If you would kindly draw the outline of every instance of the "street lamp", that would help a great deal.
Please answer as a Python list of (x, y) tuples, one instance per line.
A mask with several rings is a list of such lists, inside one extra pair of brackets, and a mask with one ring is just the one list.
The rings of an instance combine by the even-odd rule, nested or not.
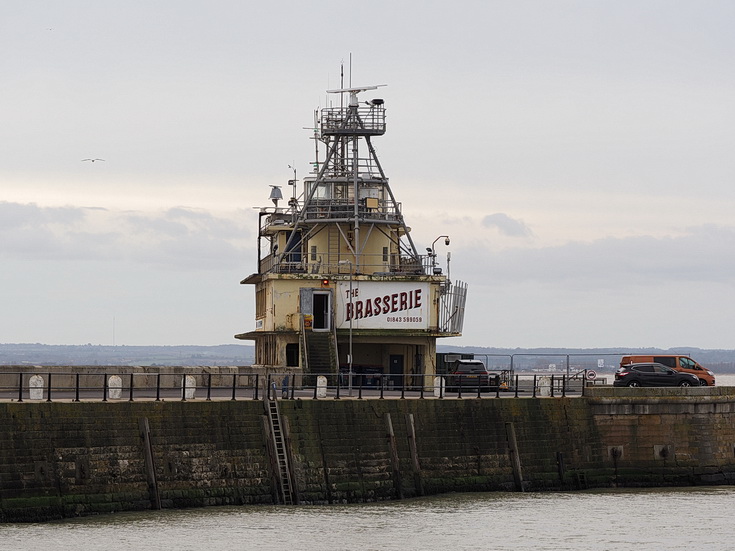
[(432, 257), (432, 273), (433, 271), (435, 274), (436, 260), (435, 244), (440, 238), (445, 238), (445, 245), (449, 247), (450, 241), (449, 236), (445, 235), (441, 235), (435, 239), (432, 243), (431, 250), (430, 248), (430, 253)]
[(354, 315), (353, 300), (353, 279), (352, 275), (353, 269), (353, 263), (349, 260), (342, 260), (337, 263), (343, 265), (349, 265), (349, 314), (349, 339), (348, 362), (348, 396), (352, 398), (353, 356), (353, 319)]

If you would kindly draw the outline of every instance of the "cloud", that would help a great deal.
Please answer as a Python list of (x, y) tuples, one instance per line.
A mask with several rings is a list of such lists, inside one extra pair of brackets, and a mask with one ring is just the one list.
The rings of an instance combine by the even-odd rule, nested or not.
[(609, 237), (588, 242), (574, 241), (562, 245), (537, 248), (518, 247), (497, 251), (479, 252), (484, 260), (481, 265), (468, 262), (463, 253), (455, 255), (453, 272), (463, 279), (474, 279), (478, 285), (499, 285), (532, 281), (558, 286), (573, 286), (577, 288), (621, 288), (633, 285), (663, 285), (670, 282), (711, 283), (735, 284), (735, 259), (731, 252), (735, 247), (735, 228), (727, 226), (704, 225), (684, 229), (682, 235), (665, 237), (639, 236), (621, 238)]
[(220, 216), (203, 210), (178, 207), (159, 212), (117, 211), (107, 209), (76, 207), (53, 208), (0, 201), (0, 257), (27, 260), (74, 260), (89, 261), (120, 260), (159, 267), (192, 270), (230, 268), (242, 265), (244, 259), (252, 256), (251, 219), (240, 211)]
[(494, 228), (500, 231), (501, 234), (510, 237), (531, 237), (533, 234), (529, 227), (522, 221), (514, 219), (503, 213), (494, 213), (484, 217), (482, 221), (482, 225), (489, 228)]

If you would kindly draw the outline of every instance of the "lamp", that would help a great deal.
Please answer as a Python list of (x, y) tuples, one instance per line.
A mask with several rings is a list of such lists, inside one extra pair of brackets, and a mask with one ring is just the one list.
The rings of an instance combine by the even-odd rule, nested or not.
[[(445, 245), (449, 247), (450, 241), (449, 235), (441, 235), (435, 239), (432, 243), (431, 248), (427, 248), (427, 252), (429, 250), (432, 257), (432, 273), (438, 275), (436, 271), (436, 261), (435, 244), (440, 238), (445, 238)], [(439, 268), (439, 273), (441, 273), (441, 268)]]

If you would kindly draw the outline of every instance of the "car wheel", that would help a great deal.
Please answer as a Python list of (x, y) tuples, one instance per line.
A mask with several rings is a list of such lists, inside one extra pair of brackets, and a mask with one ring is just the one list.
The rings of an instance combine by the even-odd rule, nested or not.
[(704, 379), (700, 379), (699, 381), (699, 385), (702, 386), (708, 386), (707, 382)]
[(641, 386), (639, 381), (633, 380), (634, 381), (630, 381), (628, 384), (629, 387), (639, 387)]
[(681, 387), (688, 387), (692, 386), (690, 382), (688, 381), (683, 381), (678, 385)]

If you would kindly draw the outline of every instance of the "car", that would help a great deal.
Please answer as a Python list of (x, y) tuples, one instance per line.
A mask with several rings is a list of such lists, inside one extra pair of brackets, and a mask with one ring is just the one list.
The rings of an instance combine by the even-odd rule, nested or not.
[(657, 363), (651, 362), (649, 363), (637, 363), (625, 365), (620, 367), (615, 374), (615, 379), (612, 386), (621, 387), (641, 387), (646, 386), (650, 387), (671, 386), (689, 387), (690, 386), (701, 386), (697, 376), (692, 374), (678, 371), (670, 367)]
[(497, 389), (500, 383), (500, 375), (489, 370), (484, 363), (478, 360), (457, 360), (447, 378), (447, 390), (456, 391), (460, 389), (468, 391), (480, 389), (489, 391)]
[(654, 355), (638, 355), (622, 356), (620, 366), (623, 367), (629, 364), (638, 363), (656, 363), (665, 365), (678, 371), (691, 373), (697, 376), (701, 386), (715, 386), (715, 374), (710, 370), (705, 368), (688, 356), (682, 355), (668, 355), (664, 354)]

